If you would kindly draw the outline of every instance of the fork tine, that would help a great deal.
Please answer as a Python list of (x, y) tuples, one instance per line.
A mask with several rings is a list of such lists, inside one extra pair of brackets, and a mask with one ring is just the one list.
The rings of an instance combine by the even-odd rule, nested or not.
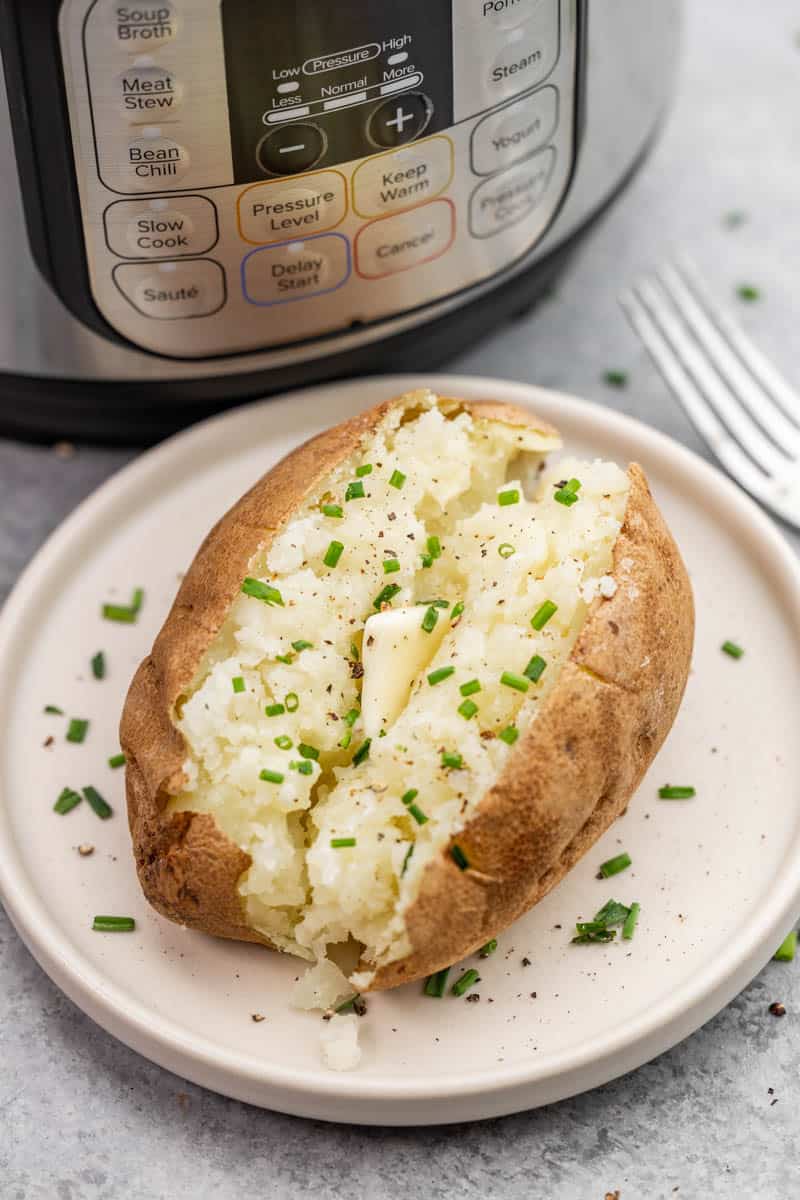
[(750, 458), (741, 451), (718, 419), (648, 310), (634, 292), (627, 292), (620, 296), (620, 303), (632, 327), (648, 351), (671, 391), (683, 408), (700, 435), (732, 476), (756, 496), (764, 497), (766, 478), (753, 464)]
[(694, 263), (685, 253), (677, 257), (677, 264), (684, 278), (701, 303), (707, 315), (752, 375), (792, 422), (796, 430), (800, 433), (800, 396), (732, 318), (711, 298)]

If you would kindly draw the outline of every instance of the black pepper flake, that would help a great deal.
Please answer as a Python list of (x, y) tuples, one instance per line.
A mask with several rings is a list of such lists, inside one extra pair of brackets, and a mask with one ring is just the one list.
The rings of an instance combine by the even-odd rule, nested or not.
[(475, 1003), (480, 1001), (480, 995), (476, 993), (471, 993), (465, 997), (467, 1003)]
[(390, 521), (392, 521), (396, 520), (396, 514), (394, 513), (389, 513), (386, 518)]
[(534, 1000), (538, 998), (538, 994), (535, 990), (534, 992), (530, 993), (530, 997)]
[(776, 1017), (782, 1017), (786, 1015), (786, 1010), (785, 1006), (782, 1002), (776, 1001), (769, 1005), (769, 1013)]
[(350, 661), (349, 665), (350, 667), (351, 678), (356, 679), (362, 678), (364, 674), (364, 668), (362, 663), (353, 661)]
[(261, 1023), (266, 1019), (264, 1015), (260, 1013), (252, 1013), (251, 1018), (254, 1023)]
[(531, 961), (528, 957), (523, 957), (521, 961), (521, 966), (526, 967), (532, 965)]
[(362, 996), (357, 995), (352, 1002), (352, 1006), (354, 1013), (361, 1018), (367, 1014), (367, 1002)]
[(48, 748), (53, 745), (55, 740), (54, 737), (50, 734), (43, 744), (43, 748)]

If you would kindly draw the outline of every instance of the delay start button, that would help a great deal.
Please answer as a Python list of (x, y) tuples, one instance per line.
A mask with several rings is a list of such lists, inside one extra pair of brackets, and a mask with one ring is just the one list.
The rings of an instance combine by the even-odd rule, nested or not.
[(208, 316), (222, 309), (227, 299), (225, 275), (221, 266), (210, 258), (180, 262), (165, 262), (157, 265), (128, 263), (117, 266), (112, 275), (121, 293), (137, 311), (149, 318), (160, 320), (175, 320)]
[(127, 4), (114, 1), (106, 4), (106, 18), (114, 38), (118, 45), (129, 52), (138, 54), (152, 51), (174, 40), (178, 29), (178, 20), (175, 4), (168, 0), (163, 0), (159, 3), (146, 2)]
[(350, 246), (346, 237), (334, 233), (262, 248), (249, 252), (242, 265), (242, 283), (245, 299), (254, 306), (267, 307), (313, 298), (336, 290), (346, 282), (351, 272)]
[(218, 220), (215, 206), (204, 196), (183, 196), (173, 199), (159, 198), (148, 200), (119, 201), (109, 206), (104, 215), (107, 244), (114, 254), (124, 258), (153, 259), (204, 254), (213, 248), (218, 239)]

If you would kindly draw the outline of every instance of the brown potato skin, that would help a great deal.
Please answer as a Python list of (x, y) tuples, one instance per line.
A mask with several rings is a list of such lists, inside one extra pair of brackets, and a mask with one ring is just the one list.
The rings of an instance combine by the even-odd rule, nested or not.
[[(596, 599), (568, 663), (543, 709), (509, 755), (505, 769), (465, 829), (455, 839), (469, 859), (469, 869), (460, 871), (447, 848), (425, 871), (419, 895), (405, 918), (413, 953), (376, 971), (369, 990), (390, 988), (434, 972), (473, 952), (543, 897), (621, 814), (672, 726), (686, 685), (693, 643), (694, 615), (691, 587), (679, 551), (656, 506), (641, 468), (630, 466), (631, 492), (614, 554), (612, 574), (619, 587), (611, 600)], [(237, 503), (207, 536), (184, 580), (166, 622), (131, 684), (121, 723), (121, 745), (127, 757), (128, 814), (138, 874), (146, 898), (162, 915), (189, 927), (224, 937), (271, 944), (246, 924), (237, 882), (252, 860), (221, 832), (211, 815), (187, 812), (164, 815), (169, 799), (182, 791), (186, 744), (172, 721), (177, 702), (191, 685), (204, 652), (218, 632), (258, 547), (266, 546), (306, 496), (376, 428), (394, 404), (414, 409), (413, 396), (380, 405), (306, 443), (278, 464)], [(527, 410), (501, 404), (442, 400), (440, 406), (556, 434)]]

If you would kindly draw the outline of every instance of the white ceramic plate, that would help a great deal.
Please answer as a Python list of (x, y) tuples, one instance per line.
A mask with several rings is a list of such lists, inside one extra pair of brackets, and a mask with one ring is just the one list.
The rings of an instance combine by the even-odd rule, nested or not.
[[(498, 953), (481, 964), (480, 1003), (424, 998), (418, 984), (370, 999), (362, 1028), (363, 1065), (348, 1075), (325, 1070), (319, 1056), (320, 1017), (289, 1010), (286, 995), (301, 965), (287, 957), (181, 930), (150, 912), (136, 885), (124, 809), (122, 772), (108, 769), (126, 685), (168, 610), (178, 579), (207, 528), (249, 484), (297, 442), (381, 398), (431, 380), (385, 378), (319, 388), (232, 413), (191, 430), (141, 458), (105, 485), (61, 526), (19, 582), (0, 619), (0, 887), (10, 917), (45, 971), (97, 1022), (143, 1055), (193, 1081), (254, 1104), (328, 1120), (389, 1124), (422, 1124), (489, 1117), (564, 1098), (634, 1068), (689, 1034), (726, 1004), (761, 969), (800, 911), (800, 568), (773, 525), (731, 483), (679, 445), (628, 419), (571, 398), (501, 381), (439, 377), (433, 385), (450, 394), (501, 398), (531, 406), (562, 429), (570, 451), (642, 463), (684, 552), (696, 592), (698, 623), (694, 669), (675, 729), (625, 816), (557, 889), (501, 939)], [(643, 904), (639, 928), (632, 943), (572, 947), (569, 932), (576, 918), (592, 914), (609, 896)], [(114, 804), (114, 818), (101, 823), (85, 804), (64, 818), (51, 811), (61, 787), (93, 784)], [(127, 601), (135, 585), (147, 589), (140, 623), (124, 627), (100, 620), (101, 601)], [(47, 702), (92, 722), (84, 745), (67, 744), (65, 719), (42, 714)], [(135, 934), (101, 935), (89, 930), (94, 913), (135, 915)], [(624, 847), (635, 860), (631, 870), (607, 883), (595, 879), (598, 864)], [(666, 781), (695, 785), (698, 798), (688, 802), (659, 802), (656, 788)], [(92, 679), (88, 661), (102, 647), (110, 665), (106, 681)], [(738, 662), (719, 651), (726, 637), (743, 643), (748, 653)], [(97, 847), (87, 859), (75, 850), (84, 841)]]

